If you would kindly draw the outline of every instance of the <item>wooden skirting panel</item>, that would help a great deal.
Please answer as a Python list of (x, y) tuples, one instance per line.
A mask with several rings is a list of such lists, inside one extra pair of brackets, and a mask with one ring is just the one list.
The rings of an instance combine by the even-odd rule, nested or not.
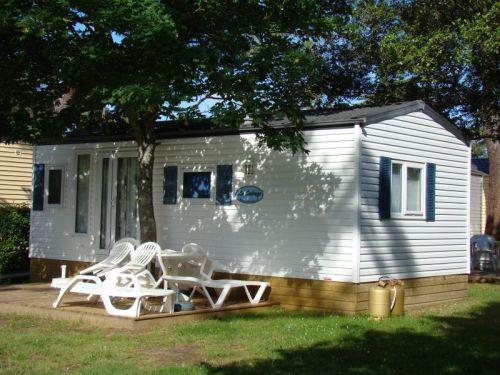
[[(334, 312), (348, 314), (353, 314), (368, 311), (369, 289), (376, 284), (374, 282), (359, 284), (341, 282), (262, 276), (258, 276), (239, 274), (217, 273), (216, 278), (231, 278), (268, 281), (271, 285), (269, 300), (273, 302), (280, 303), (283, 308), (295, 310), (308, 310), (324, 312)], [(468, 293), (468, 275), (452, 275), (410, 279), (405, 279), (405, 308), (411, 308), (454, 300), (466, 298)]]
[[(227, 278), (268, 281), (271, 285), (264, 298), (274, 303), (278, 303), (284, 308), (290, 310), (307, 310), (323, 312), (332, 312), (348, 314), (353, 314), (367, 311), (369, 291), (375, 282), (359, 284), (340, 282), (264, 276), (216, 272), (215, 278)], [(450, 276), (439, 276), (404, 280), (405, 284), (405, 308), (410, 308), (466, 298), (468, 293), (468, 275), (452, 275)], [(67, 268), (67, 276), (73, 275), (90, 264), (86, 262), (48, 259), (31, 258), (31, 273), (32, 281), (49, 281), (54, 277), (59, 277), (61, 273), (61, 265), (65, 264)], [(231, 294), (231, 299), (245, 299), (243, 295), (238, 295), (244, 291), (236, 291)]]
[[(450, 275), (448, 276), (439, 276), (422, 278), (408, 279), (404, 279), (405, 301), (405, 308), (409, 309), (422, 306), (460, 299), (466, 298), (468, 294), (468, 275)], [(369, 290), (375, 283), (359, 284), (358, 303), (358, 311), (368, 311), (368, 300)]]
[(77, 261), (61, 260), (49, 259), (35, 258), (31, 258), (30, 261), (31, 281), (34, 282), (46, 281), (50, 281), (52, 278), (61, 276), (61, 265), (66, 265), (66, 275), (71, 276), (77, 274), (81, 270), (89, 266), (92, 263), (86, 262)]
[(337, 282), (278, 277), (264, 276), (257, 276), (241, 274), (217, 273), (215, 278), (230, 278), (267, 281), (271, 284), (269, 299), (270, 302), (280, 303), (282, 307), (288, 310), (305, 310), (351, 314), (356, 312), (357, 284)]

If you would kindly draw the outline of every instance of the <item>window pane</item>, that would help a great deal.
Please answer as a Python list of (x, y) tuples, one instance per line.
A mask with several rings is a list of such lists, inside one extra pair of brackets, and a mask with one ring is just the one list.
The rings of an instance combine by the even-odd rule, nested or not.
[(48, 193), (48, 204), (61, 204), (62, 182), (62, 169), (53, 169), (49, 170)]
[(137, 229), (138, 205), (138, 165), (137, 158), (118, 158), (116, 209), (115, 239), (120, 239), (126, 237), (138, 238), (138, 233)]
[(77, 186), (76, 209), (76, 214), (75, 233), (87, 233), (88, 229), (89, 184), (90, 160), (90, 155), (79, 155), (77, 163)]
[(421, 182), (422, 170), (418, 168), (407, 168), (407, 210), (421, 212)]
[(101, 190), (101, 207), (100, 220), (101, 218), (100, 227), (100, 248), (105, 249), (107, 244), (106, 243), (106, 238), (108, 226), (108, 214), (108, 199), (109, 189), (108, 185), (109, 167), (109, 158), (103, 158), (102, 163), (102, 175)]
[(400, 213), (402, 212), (402, 165), (400, 164), (393, 163), (392, 166), (391, 192), (391, 212)]
[(185, 172), (183, 176), (183, 198), (210, 198), (210, 188), (211, 172)]

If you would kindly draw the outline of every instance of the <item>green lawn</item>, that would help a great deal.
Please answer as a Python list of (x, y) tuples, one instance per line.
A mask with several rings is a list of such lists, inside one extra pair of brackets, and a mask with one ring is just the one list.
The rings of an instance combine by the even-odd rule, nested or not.
[(48, 374), (71, 373), (96, 374), (300, 374), (500, 374), (500, 285), (473, 284), (470, 288), (470, 298), (466, 301), (408, 312), (405, 317), (376, 321), (363, 316), (351, 317), (305, 313), (286, 313), (277, 309), (264, 313), (179, 325), (169, 328), (138, 332), (94, 328), (84, 324), (7, 315), (0, 315), (0, 374)]

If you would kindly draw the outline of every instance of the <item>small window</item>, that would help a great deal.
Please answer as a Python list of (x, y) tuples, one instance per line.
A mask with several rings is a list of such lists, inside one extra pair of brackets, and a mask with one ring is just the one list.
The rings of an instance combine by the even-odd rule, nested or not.
[(211, 183), (211, 172), (185, 172), (183, 175), (183, 198), (203, 198), (210, 199)]
[(393, 161), (391, 169), (391, 211), (393, 214), (407, 216), (423, 216), (424, 196), (423, 187), (425, 186), (424, 179), (424, 166), (410, 163)]
[(33, 211), (42, 211), (44, 203), (44, 191), (45, 169), (45, 164), (34, 164), (33, 169), (33, 201), (32, 203)]
[(88, 226), (90, 183), (90, 155), (78, 155), (77, 160), (76, 190), (76, 207), (75, 230), (76, 233), (88, 233)]
[(63, 173), (63, 169), (51, 168), (48, 172), (48, 192), (47, 203), (50, 205), (61, 205), (62, 203), (63, 179), (62, 180)]

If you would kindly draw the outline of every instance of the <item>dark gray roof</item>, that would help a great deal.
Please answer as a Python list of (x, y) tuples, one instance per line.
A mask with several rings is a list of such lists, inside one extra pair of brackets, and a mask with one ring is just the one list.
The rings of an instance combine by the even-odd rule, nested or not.
[(313, 112), (309, 115), (306, 115), (306, 120), (308, 124), (323, 122), (333, 123), (344, 122), (357, 122), (366, 124), (375, 122), (416, 111), (421, 111), (428, 107), (423, 101), (412, 101), (408, 102), (402, 102), (386, 105), (357, 107), (357, 108), (342, 110), (331, 111)]
[[(330, 126), (352, 125), (355, 124), (366, 125), (390, 119), (398, 116), (402, 116), (414, 112), (422, 112), (426, 114), (465, 143), (468, 144), (468, 141), (460, 130), (445, 117), (434, 110), (424, 102), (419, 99), (414, 101), (400, 102), (386, 105), (372, 106), (366, 106), (342, 110), (334, 110), (306, 111), (305, 129), (310, 128)], [(273, 122), (273, 125), (286, 127), (290, 124), (285, 120)], [(251, 126), (246, 127), (251, 129)]]
[[(467, 141), (460, 130), (443, 116), (438, 113), (421, 100), (402, 102), (387, 105), (359, 107), (341, 110), (337, 109), (327, 109), (319, 111), (305, 111), (305, 120), (304, 129), (312, 129), (320, 127), (349, 126), (358, 124), (362, 126), (382, 121), (414, 112), (423, 112), (467, 144)], [(253, 132), (257, 129), (252, 126), (251, 121), (247, 121), (239, 128), (217, 127), (207, 119), (200, 121), (187, 123), (176, 121), (158, 122), (156, 130), (158, 139), (167, 138), (190, 137), (213, 135), (223, 135), (236, 134), (244, 132)], [(66, 141), (72, 143), (113, 140), (131, 140), (134, 138), (129, 134), (112, 135), (106, 136), (76, 134)], [(272, 121), (272, 126), (285, 128), (291, 125), (287, 119)]]

